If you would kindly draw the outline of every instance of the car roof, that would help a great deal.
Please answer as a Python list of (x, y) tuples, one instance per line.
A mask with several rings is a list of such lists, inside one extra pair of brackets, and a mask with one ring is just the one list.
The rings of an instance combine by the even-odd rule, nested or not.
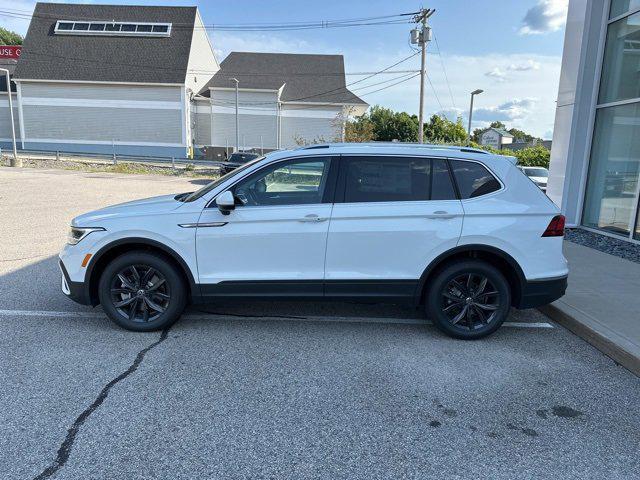
[(392, 155), (427, 155), (431, 157), (456, 158), (480, 161), (484, 163), (505, 162), (515, 166), (517, 160), (515, 157), (498, 155), (483, 150), (470, 147), (446, 145), (390, 142), (375, 142), (373, 143), (331, 143), (310, 145), (291, 150), (276, 151), (269, 154), (270, 159), (286, 158), (293, 155), (300, 156), (324, 154), (369, 154)]

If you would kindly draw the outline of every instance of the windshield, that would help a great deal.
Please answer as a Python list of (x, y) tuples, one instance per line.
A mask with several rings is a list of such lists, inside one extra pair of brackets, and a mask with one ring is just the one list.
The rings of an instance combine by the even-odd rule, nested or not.
[(214, 181), (208, 184), (184, 198), (183, 202), (191, 202), (196, 200), (200, 198), (227, 180), (237, 175), (251, 166), (264, 158), (265, 157), (258, 157), (253, 160), (243, 165), (220, 177)]
[(256, 154), (246, 153), (234, 153), (227, 159), (231, 162), (242, 163), (252, 160), (260, 156)]
[(548, 177), (548, 170), (544, 168), (540, 167), (542, 168), (525, 168), (524, 171), (527, 176), (532, 177)]

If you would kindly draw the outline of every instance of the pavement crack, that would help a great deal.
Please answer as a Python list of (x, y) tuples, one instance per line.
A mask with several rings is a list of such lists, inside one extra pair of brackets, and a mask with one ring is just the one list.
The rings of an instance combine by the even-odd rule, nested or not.
[(75, 420), (71, 426), (67, 431), (65, 438), (59, 448), (55, 460), (49, 465), (38, 475), (34, 477), (34, 480), (41, 480), (49, 478), (65, 465), (68, 460), (78, 432), (94, 411), (98, 409), (106, 399), (111, 389), (117, 384), (135, 372), (141, 364), (146, 354), (153, 349), (166, 340), (169, 332), (169, 328), (163, 330), (159, 339), (141, 350), (138, 353), (132, 364), (123, 372), (106, 384), (95, 399)]

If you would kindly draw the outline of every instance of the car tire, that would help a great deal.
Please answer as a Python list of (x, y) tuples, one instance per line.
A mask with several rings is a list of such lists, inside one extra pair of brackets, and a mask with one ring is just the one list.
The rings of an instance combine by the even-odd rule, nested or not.
[(101, 274), (98, 287), (99, 299), (103, 309), (109, 318), (124, 329), (142, 332), (165, 329), (174, 323), (181, 315), (187, 303), (187, 285), (178, 268), (169, 260), (162, 255), (141, 251), (134, 251), (117, 257), (109, 263)]
[(511, 289), (504, 275), (496, 268), (487, 262), (479, 260), (463, 260), (450, 263), (436, 273), (430, 283), (426, 296), (426, 308), (428, 316), (439, 329), (451, 337), (468, 340), (483, 338), (497, 330), (508, 316), (511, 304)]

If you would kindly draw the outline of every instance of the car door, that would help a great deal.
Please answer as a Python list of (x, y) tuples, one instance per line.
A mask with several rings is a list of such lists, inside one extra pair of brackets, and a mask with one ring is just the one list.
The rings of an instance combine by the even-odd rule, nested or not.
[(461, 233), (463, 218), (463, 209), (456, 193), (447, 159), (403, 156), (345, 156), (341, 158), (335, 202), (329, 227), (325, 272), (325, 292), (327, 296), (362, 297), (377, 296), (397, 300), (405, 299), (413, 296), (419, 279), (427, 265), (439, 254), (455, 246)]
[(214, 202), (202, 211), (196, 236), (196, 247), (201, 291), (204, 296), (274, 296), (321, 296), (327, 235), (337, 172), (332, 173), (336, 167), (330, 157), (317, 156), (284, 160), (268, 165), (240, 180), (230, 189), (236, 199), (236, 208), (227, 215), (223, 215)]

